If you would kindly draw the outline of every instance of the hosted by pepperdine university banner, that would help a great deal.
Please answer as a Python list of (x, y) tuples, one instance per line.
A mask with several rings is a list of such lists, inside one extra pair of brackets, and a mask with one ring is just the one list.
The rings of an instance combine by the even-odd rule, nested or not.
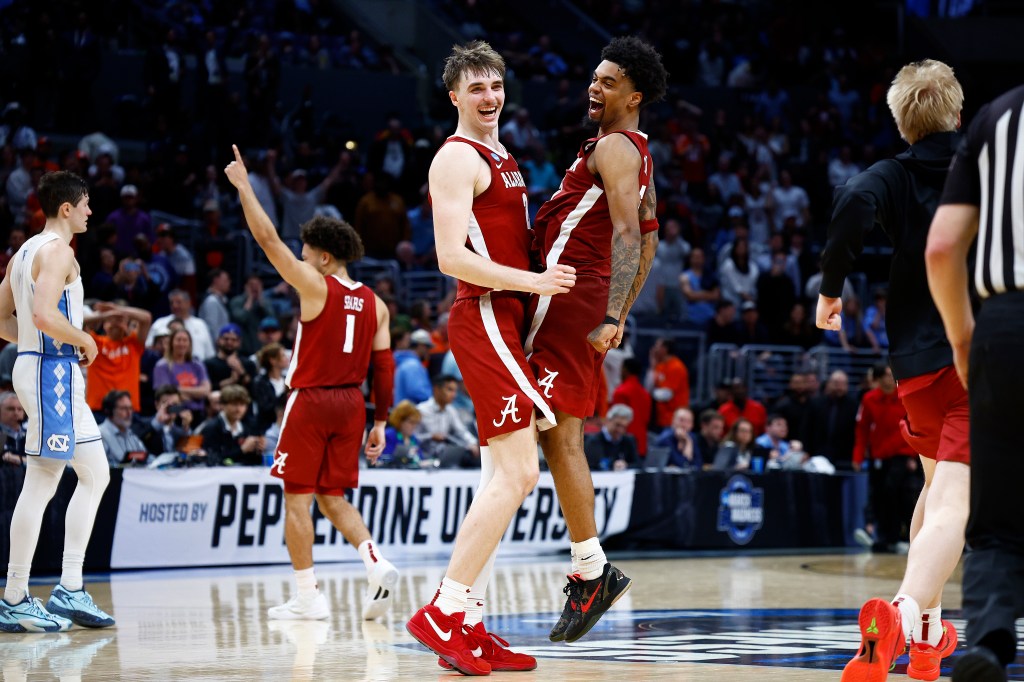
[[(111, 555), (111, 568), (131, 568), (286, 563), (290, 560), (284, 542), (284, 496), (280, 480), (270, 476), (269, 469), (252, 467), (164, 470), (125, 470)], [(451, 551), (460, 522), (465, 515), (479, 481), (479, 471), (443, 470), (412, 471), (371, 469), (360, 471), (360, 487), (351, 493), (350, 500), (361, 513), (374, 539), (391, 559), (446, 556)], [(545, 472), (510, 524), (503, 538), (501, 553), (536, 553), (569, 548), (569, 538), (550, 474)], [(601, 538), (623, 532), (629, 524), (634, 490), (634, 472), (594, 472), (596, 524)], [(314, 519), (314, 559), (320, 562), (356, 559), (355, 552), (317, 509)]]

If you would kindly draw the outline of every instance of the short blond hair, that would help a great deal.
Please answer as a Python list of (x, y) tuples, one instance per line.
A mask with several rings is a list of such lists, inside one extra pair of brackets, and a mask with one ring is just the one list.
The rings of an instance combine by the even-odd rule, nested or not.
[(962, 88), (951, 67), (942, 62), (930, 59), (908, 64), (898, 72), (887, 93), (887, 103), (895, 121), (901, 137), (910, 144), (914, 144), (929, 134), (956, 131), (964, 98)]
[(445, 61), (442, 79), (448, 91), (455, 91), (463, 77), (470, 75), (488, 75), (493, 74), (504, 80), (506, 71), (504, 59), (487, 42), (478, 40), (471, 42), (464, 46), (460, 45), (453, 46), (452, 52)]
[(408, 400), (401, 400), (392, 410), (388, 419), (388, 423), (397, 430), (405, 420), (412, 417), (418, 421), (421, 420), (421, 414), (415, 404)]

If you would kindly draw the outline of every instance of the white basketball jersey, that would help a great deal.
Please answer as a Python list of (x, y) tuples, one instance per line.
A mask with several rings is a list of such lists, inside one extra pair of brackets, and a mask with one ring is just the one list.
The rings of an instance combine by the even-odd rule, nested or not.
[[(43, 245), (60, 238), (57, 234), (44, 232), (32, 237), (25, 242), (9, 263), (10, 281), (17, 311), (18, 329), (18, 353), (28, 352), (51, 356), (77, 356), (78, 349), (72, 345), (59, 342), (41, 332), (33, 323), (32, 316), (35, 283), (32, 277), (32, 265), (38, 251)], [(80, 274), (72, 283), (65, 286), (57, 308), (77, 329), (83, 328), (84, 308), (83, 310), (84, 290)]]

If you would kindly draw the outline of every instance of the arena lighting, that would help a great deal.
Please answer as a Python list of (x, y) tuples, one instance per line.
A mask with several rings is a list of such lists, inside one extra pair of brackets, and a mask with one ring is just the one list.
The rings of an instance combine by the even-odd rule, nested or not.
[(346, 149), (351, 151), (355, 150), (358, 146), (357, 142), (353, 140), (348, 140), (345, 144)]

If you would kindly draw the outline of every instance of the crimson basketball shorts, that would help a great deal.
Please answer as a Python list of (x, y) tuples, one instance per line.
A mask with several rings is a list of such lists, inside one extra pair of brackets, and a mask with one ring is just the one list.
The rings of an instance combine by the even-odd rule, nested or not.
[(584, 420), (593, 415), (597, 400), (603, 354), (596, 351), (587, 339), (588, 334), (605, 319), (607, 306), (609, 278), (585, 276), (577, 276), (576, 284), (568, 293), (547, 297), (532, 297), (531, 305), (532, 320), (527, 338), (526, 349), (530, 365), (545, 396), (556, 409)]
[(526, 360), (522, 343), (525, 326), (526, 295), (513, 292), (493, 292), (483, 296), (456, 300), (449, 313), (449, 341), (451, 349), (476, 412), (480, 442), (485, 443), (491, 438), (528, 427), (534, 407), (538, 410), (538, 424), (555, 425), (555, 416), (541, 392)]
[(271, 475), (283, 479), (285, 492), (296, 494), (313, 493), (340, 496), (345, 490), (358, 487), (359, 454), (365, 432), (366, 418), (365, 403), (362, 393), (355, 387), (313, 387), (293, 390), (287, 401)]
[(934, 372), (898, 381), (898, 394), (907, 412), (900, 425), (905, 440), (921, 455), (937, 461), (949, 461), (970, 464), (969, 418), (968, 397), (953, 366), (948, 366)]

